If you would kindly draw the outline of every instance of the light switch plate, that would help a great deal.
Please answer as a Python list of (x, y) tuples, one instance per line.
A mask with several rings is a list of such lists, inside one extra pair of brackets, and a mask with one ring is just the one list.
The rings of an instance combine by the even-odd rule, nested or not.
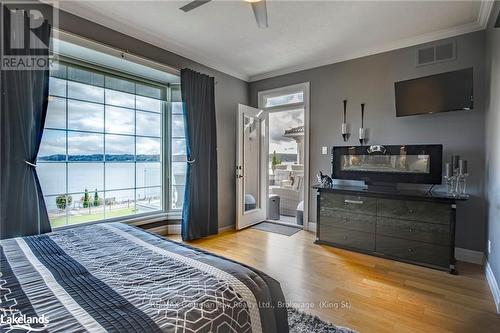
[(322, 148), (322, 153), (323, 155), (327, 155), (328, 153), (328, 147), (324, 146)]

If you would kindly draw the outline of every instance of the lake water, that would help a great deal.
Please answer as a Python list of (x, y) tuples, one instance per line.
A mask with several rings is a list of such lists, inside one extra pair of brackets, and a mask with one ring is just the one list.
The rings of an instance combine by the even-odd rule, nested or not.
[[(99, 198), (113, 199), (115, 203), (123, 203), (146, 197), (161, 198), (162, 171), (160, 163), (69, 163), (66, 171), (66, 163), (48, 163), (38, 162), (37, 172), (41, 183), (43, 193), (46, 198), (47, 210), (57, 209), (55, 202), (55, 196), (65, 193), (70, 193), (73, 200), (73, 205), (79, 204), (87, 188), (92, 199), (97, 188)], [(173, 183), (178, 192), (183, 192), (185, 177), (185, 163), (173, 163)], [(179, 194), (175, 197), (183, 197)]]

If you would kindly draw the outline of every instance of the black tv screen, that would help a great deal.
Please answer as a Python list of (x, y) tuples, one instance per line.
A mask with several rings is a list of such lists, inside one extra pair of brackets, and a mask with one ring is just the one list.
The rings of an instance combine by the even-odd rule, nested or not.
[(448, 111), (469, 110), (473, 110), (473, 68), (460, 70), (419, 78), (397, 82), (395, 84), (396, 112), (397, 117)]

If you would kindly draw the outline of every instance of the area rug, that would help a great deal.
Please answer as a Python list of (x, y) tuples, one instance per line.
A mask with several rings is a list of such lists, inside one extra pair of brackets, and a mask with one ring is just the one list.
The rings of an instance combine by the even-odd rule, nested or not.
[(263, 222), (251, 227), (254, 229), (280, 234), (288, 236), (290, 236), (298, 232), (298, 231), (302, 230), (302, 228), (293, 226), (289, 226), (281, 224), (269, 222)]
[(288, 308), (288, 312), (289, 332), (292, 333), (357, 333), (354, 330), (347, 328), (334, 325), (323, 321), (317, 317), (304, 313), (293, 308)]

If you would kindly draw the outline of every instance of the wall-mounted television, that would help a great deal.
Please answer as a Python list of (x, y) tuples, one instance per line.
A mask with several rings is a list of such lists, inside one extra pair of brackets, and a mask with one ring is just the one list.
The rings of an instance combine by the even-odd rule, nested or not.
[(396, 116), (399, 117), (448, 111), (469, 110), (473, 110), (473, 67), (461, 70), (453, 71), (424, 77), (397, 82), (395, 84)]
[(392, 145), (352, 146), (335, 146), (332, 150), (332, 178), (336, 179), (353, 180), (359, 180), (363, 181), (368, 185), (374, 185), (382, 183), (392, 183), (441, 184), (442, 180), (442, 156), (443, 146), (438, 144), (432, 145)]

